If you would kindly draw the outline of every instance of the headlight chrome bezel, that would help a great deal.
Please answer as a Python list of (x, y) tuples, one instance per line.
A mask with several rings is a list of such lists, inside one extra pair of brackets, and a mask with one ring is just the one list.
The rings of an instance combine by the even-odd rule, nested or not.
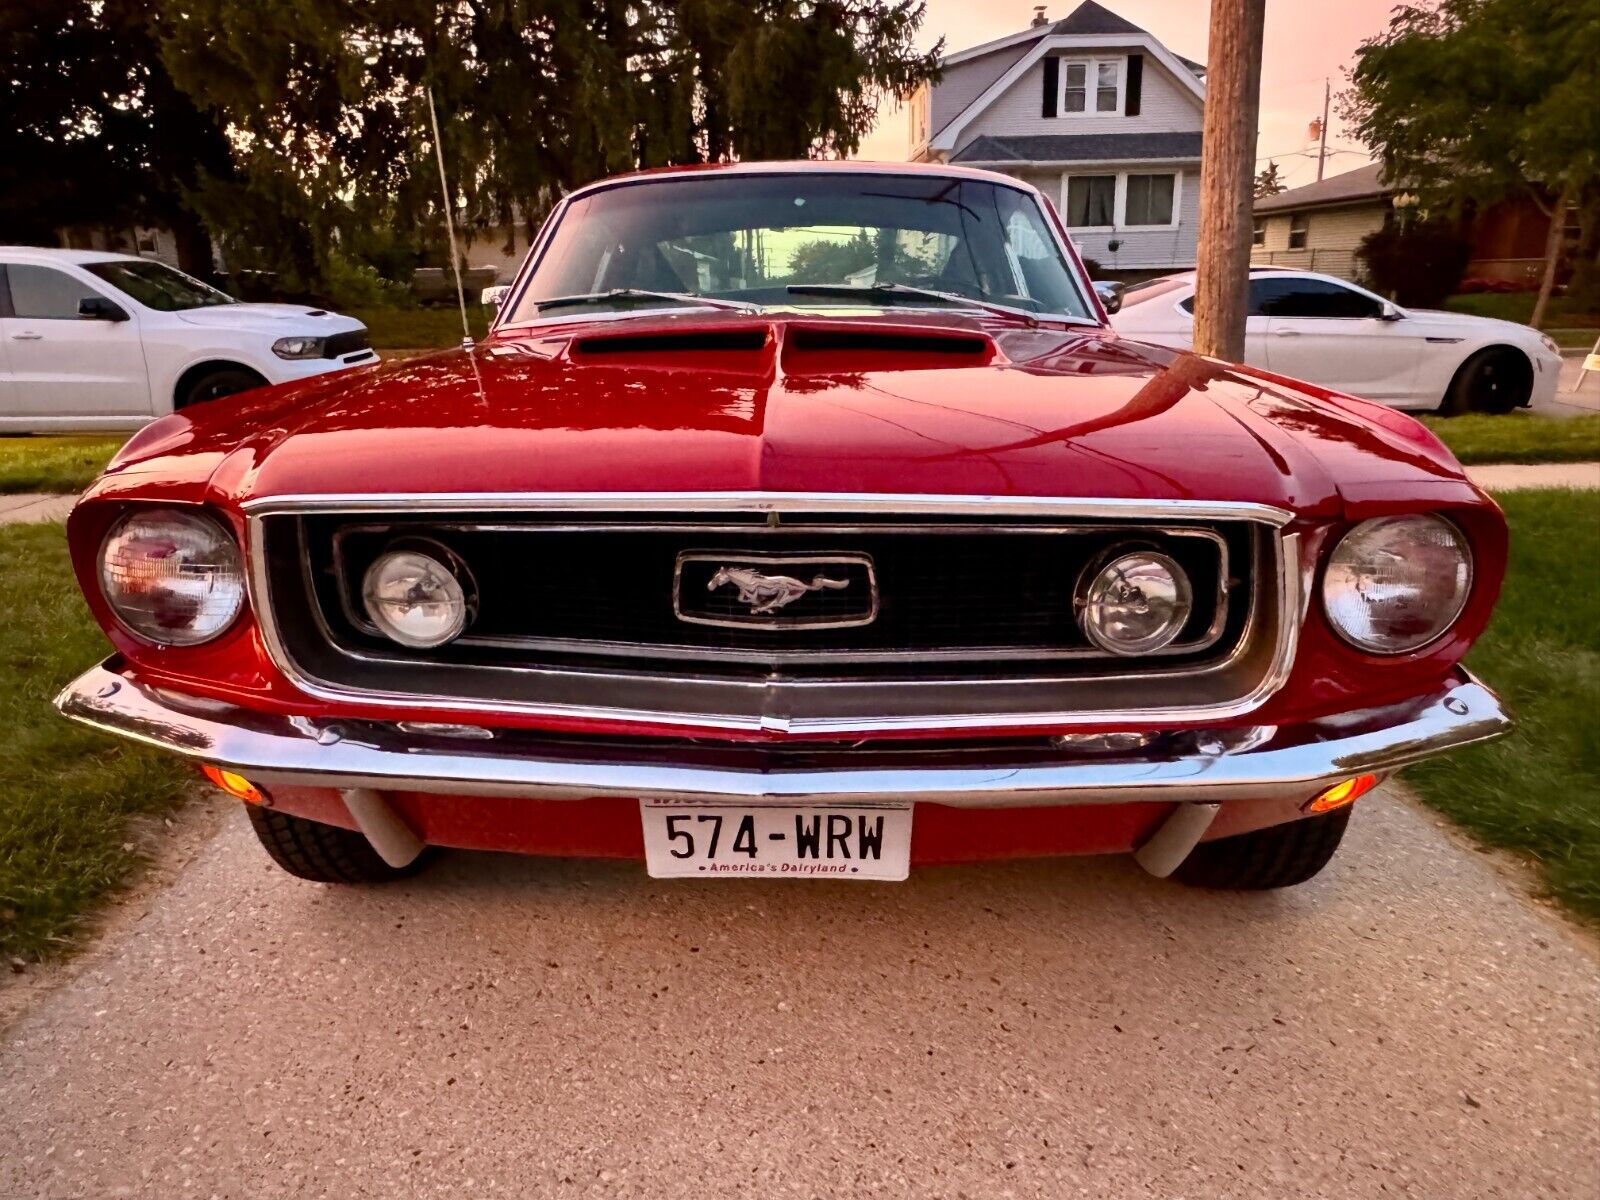
[[(1120, 657), (1133, 658), (1157, 654), (1166, 649), (1181, 636), (1194, 611), (1193, 584), (1185, 570), (1169, 553), (1143, 545), (1121, 544), (1092, 559), (1081, 574), (1075, 592), (1076, 619), (1083, 634), (1097, 650)], [(1165, 571), (1173, 583), (1175, 614), (1154, 632), (1133, 642), (1119, 641), (1110, 635), (1095, 615), (1096, 610), (1105, 600), (1097, 595), (1109, 572), (1134, 558)]]
[[(120, 629), (141, 643), (158, 648), (190, 648), (217, 641), (235, 627), (248, 604), (248, 587), (242, 551), (234, 531), (222, 520), (209, 512), (165, 505), (132, 507), (112, 521), (101, 540), (96, 563), (96, 575), (100, 595)], [(117, 542), (139, 521), (156, 528), (164, 521), (172, 522), (191, 533), (214, 537), (212, 548), (218, 550), (218, 561), (209, 564), (225, 572), (221, 607), (210, 615), (205, 625), (198, 630), (141, 620), (142, 612), (127, 602), (136, 593), (112, 577), (111, 560)], [(150, 591), (163, 581), (152, 578)], [(212, 573), (213, 588), (219, 574)]]
[[(1402, 513), (1368, 519), (1351, 526), (1332, 545), (1322, 571), (1319, 594), (1324, 616), (1333, 631), (1343, 642), (1362, 653), (1385, 658), (1393, 658), (1425, 651), (1447, 636), (1460, 620), (1471, 598), (1476, 575), (1476, 566), (1471, 542), (1457, 522), (1437, 513)], [(1408, 524), (1446, 532), (1457, 553), (1453, 571), (1454, 591), (1439, 609), (1431, 624), (1419, 633), (1405, 637), (1392, 636), (1386, 641), (1362, 636), (1339, 612), (1343, 606), (1333, 594), (1333, 589), (1341, 585), (1337, 573), (1346, 568), (1340, 561), (1340, 555), (1361, 540), (1371, 540), (1386, 530)]]
[[(360, 594), (362, 612), (365, 618), (381, 636), (409, 650), (433, 650), (449, 644), (459, 638), (476, 618), (478, 610), (478, 594), (475, 580), (461, 557), (444, 544), (426, 538), (404, 538), (389, 545), (373, 559), (362, 575)], [(454, 590), (452, 601), (456, 606), (456, 617), (441, 636), (424, 639), (406, 636), (388, 616), (375, 607), (373, 590), (378, 569), (396, 559), (408, 556), (426, 560), (441, 569), (441, 576)]]

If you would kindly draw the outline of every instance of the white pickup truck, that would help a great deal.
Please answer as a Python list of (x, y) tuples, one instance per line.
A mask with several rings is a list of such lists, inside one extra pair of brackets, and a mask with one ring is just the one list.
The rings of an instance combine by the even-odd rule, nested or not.
[(113, 253), (24, 247), (0, 247), (0, 432), (132, 430), (174, 410), (255, 387), (378, 362), (364, 326), (352, 317), (297, 305), (241, 302), (158, 261)]

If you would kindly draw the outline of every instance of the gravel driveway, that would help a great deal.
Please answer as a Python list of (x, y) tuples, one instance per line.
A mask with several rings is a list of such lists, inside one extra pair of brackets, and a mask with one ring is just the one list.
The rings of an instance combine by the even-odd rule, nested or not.
[(651, 882), (637, 866), (452, 854), (422, 878), (389, 890), (341, 890), (300, 883), (270, 869), (236, 812), (169, 888), (149, 898), (0, 1038), (0, 1197), (598, 1196), (1593, 1197), (1600, 1192), (1600, 980), (1593, 939), (1523, 897), (1516, 879), (1391, 791), (1361, 801), (1342, 855), (1316, 882), (1287, 894), (1204, 894), (1147, 879), (1125, 858), (921, 870), (907, 884)]

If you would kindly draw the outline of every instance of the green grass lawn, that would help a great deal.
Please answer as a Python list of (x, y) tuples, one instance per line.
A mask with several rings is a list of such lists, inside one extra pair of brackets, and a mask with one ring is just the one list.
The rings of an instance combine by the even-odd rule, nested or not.
[(126, 435), (0, 437), (0, 494), (39, 492), (67, 493), (80, 491), (99, 474), (105, 464), (126, 439)]
[[(460, 313), (455, 306), (413, 307), (362, 308), (345, 310), (347, 314), (361, 320), (368, 328), (372, 345), (379, 350), (404, 349), (447, 348), (459, 345), (462, 339)], [(482, 305), (469, 307), (469, 320), (475, 338), (484, 337), (493, 309)]]
[(1511, 568), (1492, 624), (1466, 663), (1506, 702), (1519, 726), (1509, 737), (1408, 768), (1404, 777), (1425, 800), (1492, 845), (1524, 853), (1537, 860), (1553, 895), (1587, 918), (1600, 920), (1600, 493), (1550, 490), (1506, 493), (1497, 497), (1511, 524)]
[(1422, 420), (1451, 450), (1462, 464), (1503, 463), (1576, 462), (1600, 461), (1600, 414), (1561, 419), (1537, 416), (1523, 411), (1502, 415), (1469, 414), (1457, 417), (1423, 416)]
[(0, 957), (52, 955), (70, 947), (70, 936), (85, 910), (122, 882), (140, 858), (129, 842), (129, 816), (164, 811), (180, 801), (193, 777), (172, 758), (100, 735), (62, 719), (49, 704), (62, 685), (109, 652), (108, 645), (87, 611), (69, 567), (63, 526), (56, 524), (0, 526), (0, 700), (0, 908)]

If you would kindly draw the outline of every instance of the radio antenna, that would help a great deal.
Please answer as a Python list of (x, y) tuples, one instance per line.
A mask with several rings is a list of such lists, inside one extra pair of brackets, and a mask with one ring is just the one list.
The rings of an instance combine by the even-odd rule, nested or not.
[(453, 209), (447, 177), (438, 120), (431, 85), (425, 89), (440, 179), (451, 261), (463, 331), (462, 348), (470, 352), (474, 347), (464, 296), (464, 289), (453, 219)]

